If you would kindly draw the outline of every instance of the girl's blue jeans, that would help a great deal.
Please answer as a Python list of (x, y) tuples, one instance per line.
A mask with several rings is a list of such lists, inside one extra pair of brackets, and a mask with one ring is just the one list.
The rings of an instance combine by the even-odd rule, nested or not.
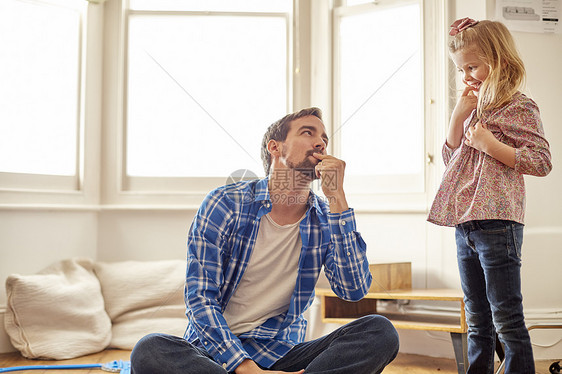
[(495, 332), (505, 348), (505, 374), (519, 373), (530, 374), (535, 373), (532, 347), (524, 319), (521, 289), (521, 250), (523, 235), (523, 225), (515, 222), (502, 220), (477, 220), (456, 225), (457, 256), (464, 298), (466, 319), (468, 327), (468, 359), (469, 363), (468, 374), (485, 374), (494, 373)]
[[(394, 359), (398, 352), (399, 345), (397, 332), (390, 322), (386, 318), (376, 315), (370, 315), (358, 319), (321, 338), (309, 342), (305, 342), (297, 345), (282, 358), (275, 363), (269, 370), (293, 372), (304, 368), (306, 374), (369, 374), (380, 373)], [(192, 345), (182, 338), (163, 334), (151, 334), (141, 339), (134, 348), (131, 355), (132, 374), (225, 374), (226, 370), (211, 358), (207, 352)]]

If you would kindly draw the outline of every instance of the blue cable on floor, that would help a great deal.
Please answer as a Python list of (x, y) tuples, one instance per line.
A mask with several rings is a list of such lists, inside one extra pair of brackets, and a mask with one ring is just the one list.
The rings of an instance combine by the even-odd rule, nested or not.
[(120, 360), (118, 361), (114, 361), (104, 364), (91, 364), (69, 365), (36, 365), (24, 366), (5, 368), (0, 368), (0, 373), (19, 371), (28, 370), (45, 370), (78, 369), (85, 369), (98, 368), (105, 371), (123, 374), (130, 374), (130, 361), (124, 361)]

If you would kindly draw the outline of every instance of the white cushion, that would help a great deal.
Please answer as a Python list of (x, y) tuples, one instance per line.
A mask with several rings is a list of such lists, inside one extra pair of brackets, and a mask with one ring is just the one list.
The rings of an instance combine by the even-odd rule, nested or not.
[(106, 310), (112, 321), (112, 338), (110, 348), (132, 349), (138, 340), (147, 334), (155, 332), (171, 334), (177, 336), (182, 336), (187, 326), (187, 319), (185, 315), (185, 307), (183, 295), (184, 291), (186, 260), (167, 260), (163, 261), (127, 261), (111, 263), (99, 262), (95, 264), (95, 272), (99, 280), (104, 298)]
[(93, 272), (93, 262), (85, 259), (74, 259), (58, 262), (34, 275), (25, 275), (13, 274), (6, 279), (7, 307), (5, 318), (5, 328), (13, 346), (28, 358), (67, 359), (101, 351), (107, 347), (111, 338), (111, 321), (104, 309), (104, 302), (98, 280)]

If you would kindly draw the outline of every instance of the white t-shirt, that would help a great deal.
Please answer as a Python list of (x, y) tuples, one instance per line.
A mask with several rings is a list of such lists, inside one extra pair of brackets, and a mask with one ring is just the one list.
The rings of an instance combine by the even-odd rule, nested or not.
[(298, 271), (298, 266), (302, 245), (299, 227), (300, 222), (304, 216), (296, 223), (282, 226), (278, 225), (267, 213), (261, 220), (256, 242), (248, 265), (237, 288), (229, 301), (223, 314), (231, 331), (236, 335), (250, 331), (264, 323), (268, 319), (286, 312), (290, 304), (290, 300), (295, 288)]

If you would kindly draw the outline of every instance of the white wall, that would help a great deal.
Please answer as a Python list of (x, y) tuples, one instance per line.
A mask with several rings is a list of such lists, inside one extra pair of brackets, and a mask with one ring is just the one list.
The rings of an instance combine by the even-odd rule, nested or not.
[(147, 211), (125, 210), (112, 210), (100, 212), (98, 260), (107, 262), (120, 261), (131, 259), (145, 260), (186, 259), (186, 250), (187, 232), (196, 211), (161, 211), (157, 210)]
[[(111, 209), (101, 206), (99, 210), (30, 209), (0, 208), (0, 280), (3, 284), (7, 276), (12, 273), (31, 274), (58, 260), (73, 257), (88, 257), (102, 261), (168, 259), (185, 257), (186, 234), (195, 211), (189, 210)], [(551, 145), (554, 169), (547, 178), (527, 178), (528, 200), (526, 234), (523, 252), (523, 287), (527, 320), (531, 322), (546, 320), (561, 322), (562, 300), (560, 269), (562, 262), (562, 199), (559, 192), (562, 181), (562, 125), (562, 71), (559, 67), (562, 60), (562, 35), (514, 33), (528, 71), (528, 91), (540, 107), (546, 133)], [(411, 261), (413, 265), (414, 287), (459, 287), (452, 229), (436, 227), (427, 223), (425, 213), (391, 214), (362, 213), (359, 205), (357, 209), (358, 226), (369, 247), (369, 259), (373, 262), (396, 261)], [(448, 334), (401, 331), (402, 351), (448, 357), (453, 356)], [(560, 358), (562, 354), (561, 330), (535, 331), (531, 332), (536, 356), (540, 358)], [(485, 6), (475, 7), (468, 9), (456, 9), (464, 16), (483, 18), (480, 14), (470, 14), (471, 11), (484, 12)], [(0, 352), (14, 350), (0, 327)], [(0, 324), (2, 321), (5, 292), (2, 286), (0, 290)]]

